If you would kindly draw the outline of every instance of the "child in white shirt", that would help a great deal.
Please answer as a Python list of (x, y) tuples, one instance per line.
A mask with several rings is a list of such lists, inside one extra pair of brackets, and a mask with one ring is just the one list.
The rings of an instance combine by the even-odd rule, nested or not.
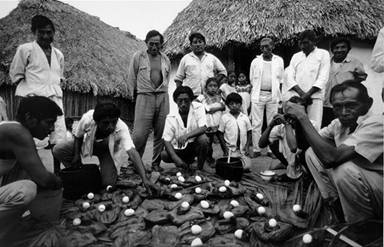
[(227, 107), (229, 108), (229, 112), (225, 113), (222, 117), (220, 121), (219, 128), (219, 136), (222, 141), (226, 143), (224, 154), (224, 156), (230, 155), (232, 157), (238, 157), (242, 159), (244, 169), (248, 171), (251, 165), (251, 159), (247, 156), (249, 156), (249, 149), (252, 127), (248, 116), (241, 112), (242, 104), (242, 99), (240, 95), (236, 93), (232, 93), (227, 96), (226, 103)]
[(245, 74), (246, 73), (240, 72), (238, 78), (238, 82), (236, 86), (236, 90), (238, 94), (242, 97), (242, 112), (247, 115), (249, 115), (250, 111), (251, 99), (251, 95), (250, 95), (252, 88), (252, 86), (247, 79), (247, 78)]
[(222, 96), (223, 100), (226, 100), (226, 97), (231, 93), (237, 92), (236, 91), (236, 85), (237, 77), (235, 73), (235, 72), (232, 71), (228, 73), (228, 77), (223, 77), (223, 79), (221, 81), (220, 91)]

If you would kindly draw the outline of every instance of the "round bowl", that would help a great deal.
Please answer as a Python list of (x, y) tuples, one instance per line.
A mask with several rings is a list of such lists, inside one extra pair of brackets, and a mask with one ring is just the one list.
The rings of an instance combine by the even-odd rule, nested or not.
[(260, 174), (261, 178), (265, 181), (270, 181), (273, 177), (275, 174), (275, 172), (270, 170), (265, 170), (267, 171), (260, 172)]

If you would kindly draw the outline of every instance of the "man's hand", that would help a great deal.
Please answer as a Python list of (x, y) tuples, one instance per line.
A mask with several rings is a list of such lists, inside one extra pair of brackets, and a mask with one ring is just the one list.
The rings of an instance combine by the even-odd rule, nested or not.
[(305, 104), (306, 105), (311, 105), (312, 103), (312, 99), (310, 94), (306, 93), (304, 93), (301, 97)]
[(297, 118), (301, 117), (302, 116), (306, 115), (305, 108), (305, 107), (299, 104), (294, 103), (287, 101), (289, 102), (285, 102), (285, 106), (284, 106), (286, 113)]
[(143, 184), (146, 189), (146, 190), (150, 196), (158, 196), (160, 193), (160, 187), (158, 186), (146, 179), (147, 180), (143, 180)]
[(277, 126), (275, 125), (285, 124), (286, 120), (285, 122), (284, 116), (280, 114), (276, 114), (273, 118), (271, 122), (271, 126)]
[(182, 136), (177, 139), (178, 147), (180, 148), (184, 147), (184, 146), (188, 140), (189, 138), (187, 134), (186, 134)]
[(181, 167), (186, 169), (188, 168), (188, 164), (187, 164), (180, 158), (178, 158), (174, 160), (175, 164), (177, 167)]

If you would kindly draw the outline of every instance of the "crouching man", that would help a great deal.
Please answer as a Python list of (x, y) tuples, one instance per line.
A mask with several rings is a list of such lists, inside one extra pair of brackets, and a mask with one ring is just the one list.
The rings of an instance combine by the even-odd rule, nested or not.
[(120, 114), (120, 110), (114, 103), (98, 103), (94, 110), (90, 110), (82, 116), (74, 132), (74, 140), (67, 141), (56, 145), (53, 151), (54, 157), (64, 164), (65, 167), (75, 166), (81, 163), (89, 163), (93, 156), (97, 157), (99, 161), (102, 183), (103, 187), (116, 184), (118, 175), (118, 168), (120, 168), (119, 155), (121, 151), (126, 152), (132, 161), (138, 173), (141, 177), (144, 185), (150, 194), (155, 187), (146, 176), (143, 163), (134, 145), (129, 132), (128, 126), (119, 118)]
[(197, 157), (198, 169), (203, 169), (204, 163), (207, 157), (209, 142), (208, 137), (204, 134), (207, 128), (207, 124), (204, 105), (198, 102), (192, 102), (194, 95), (192, 89), (187, 86), (180, 86), (173, 92), (173, 98), (178, 107), (178, 111), (167, 115), (163, 136), (165, 144), (165, 150), (162, 152), (161, 157), (164, 162), (174, 162), (177, 167), (187, 168), (194, 162), (196, 155)]
[(309, 169), (325, 201), (333, 203), (339, 197), (346, 222), (350, 223), (368, 219), (382, 219), (383, 215), (383, 122), (383, 115), (374, 115), (369, 111), (373, 101), (368, 95), (367, 90), (361, 83), (354, 81), (346, 81), (332, 88), (330, 95), (330, 99), (336, 118), (327, 126), (317, 132), (306, 115), (303, 106), (289, 102), (286, 105), (288, 113), (296, 116), (311, 147), (306, 151), (306, 161)]
[[(38, 156), (33, 138), (44, 139), (54, 130), (54, 125), (58, 116), (62, 116), (62, 112), (58, 105), (46, 97), (36, 96), (21, 99), (16, 117), (17, 121), (4, 121), (0, 123), (0, 235), (0, 246), (9, 246), (6, 241), (12, 241), (12, 237), (16, 237), (20, 238), (14, 230), (18, 230), (21, 217), (26, 210), (30, 210), (33, 217), (42, 220), (57, 220), (62, 201), (62, 185), (61, 180), (52, 173), (48, 172)], [(43, 198), (51, 203), (44, 208), (37, 206), (33, 206), (44, 204), (41, 200)], [(54, 215), (49, 214), (54, 211)]]

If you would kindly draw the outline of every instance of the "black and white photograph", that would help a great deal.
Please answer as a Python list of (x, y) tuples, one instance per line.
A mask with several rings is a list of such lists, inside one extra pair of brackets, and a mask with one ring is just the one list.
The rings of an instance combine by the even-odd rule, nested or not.
[(263, 247), (383, 247), (384, 85), (384, 0), (0, 0), (0, 247)]

